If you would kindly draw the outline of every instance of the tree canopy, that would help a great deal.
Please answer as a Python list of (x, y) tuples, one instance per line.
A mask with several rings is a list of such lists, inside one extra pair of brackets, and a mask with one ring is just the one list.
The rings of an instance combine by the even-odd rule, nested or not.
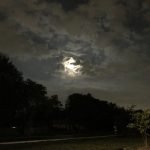
[[(106, 101), (100, 100), (95, 98), (90, 94), (85, 95), (77, 93), (76, 93), (69, 96), (67, 101), (66, 104), (66, 111), (68, 116), (68, 120), (70, 121), (73, 128), (78, 128), (75, 126), (78, 126), (84, 128), (88, 130), (112, 131), (114, 130), (114, 126), (116, 126), (119, 128), (117, 129), (125, 128), (127, 124), (128, 119), (126, 111), (122, 108), (117, 106), (116, 104), (110, 103)], [(120, 120), (124, 119), (124, 122)]]
[(8, 57), (2, 54), (0, 54), (0, 117), (1, 121), (0, 125), (10, 125), (12, 122), (15, 114), (17, 110), (22, 104), (24, 98), (23, 97), (23, 87), (24, 83), (23, 78), (21, 72), (17, 70), (17, 69), (12, 63)]
[(148, 146), (147, 137), (149, 134), (148, 135), (148, 131), (150, 128), (150, 111), (149, 109), (145, 109), (147, 110), (132, 111), (132, 119), (131, 117), (132, 121), (131, 119), (132, 122), (129, 124), (128, 125), (129, 128), (134, 128), (138, 130), (144, 138), (144, 142), (146, 147)]

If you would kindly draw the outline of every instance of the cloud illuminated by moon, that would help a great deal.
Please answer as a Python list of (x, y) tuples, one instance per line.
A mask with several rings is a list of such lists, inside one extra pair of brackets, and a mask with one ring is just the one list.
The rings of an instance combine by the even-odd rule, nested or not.
[(81, 73), (82, 66), (76, 63), (78, 62), (72, 57), (68, 58), (69, 57), (65, 58), (64, 59), (62, 65), (63, 63), (65, 74), (66, 72), (69, 76), (74, 77), (82, 74)]

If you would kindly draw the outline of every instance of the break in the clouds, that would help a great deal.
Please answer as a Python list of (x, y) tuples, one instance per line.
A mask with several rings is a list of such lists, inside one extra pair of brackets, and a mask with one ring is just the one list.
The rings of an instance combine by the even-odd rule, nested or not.
[[(0, 3), (0, 51), (9, 55), (15, 64), (23, 73), (26, 78), (31, 78), (47, 86), (49, 94), (58, 93), (64, 100), (66, 95), (75, 92), (80, 92), (84, 93), (89, 92), (101, 99), (109, 100), (121, 105), (128, 105), (135, 104), (141, 107), (150, 106), (149, 97), (150, 83), (149, 79), (150, 73), (150, 45), (149, 41), (150, 37), (150, 0), (104, 0), (100, 1), (96, 0), (32, 0), (28, 1), (22, 0), (5, 0)], [(75, 60), (67, 66), (64, 66), (64, 62), (69, 60)], [(72, 70), (78, 68), (79, 68), (80, 65), (80, 70)], [(64, 70), (68, 67), (67, 71)]]

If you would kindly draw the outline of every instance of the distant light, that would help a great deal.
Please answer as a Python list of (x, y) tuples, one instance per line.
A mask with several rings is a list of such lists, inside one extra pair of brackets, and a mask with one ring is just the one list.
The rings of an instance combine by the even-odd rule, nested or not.
[(14, 126), (10, 128), (16, 129), (16, 127)]
[(81, 65), (76, 63), (76, 60), (72, 57), (68, 58), (66, 58), (62, 61), (64, 62), (62, 63), (64, 67), (64, 71), (70, 76), (75, 77), (73, 76), (81, 75), (81, 71), (82, 67)]

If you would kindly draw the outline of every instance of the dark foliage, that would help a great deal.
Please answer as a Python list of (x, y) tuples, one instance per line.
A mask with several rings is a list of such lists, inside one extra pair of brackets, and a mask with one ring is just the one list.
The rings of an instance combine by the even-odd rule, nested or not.
[(99, 131), (112, 132), (114, 131), (114, 127), (116, 127), (119, 132), (120, 132), (125, 129), (127, 124), (128, 124), (129, 118), (129, 113), (123, 108), (121, 108), (116, 105), (112, 103), (108, 103), (107, 101), (104, 101), (96, 99), (89, 94), (85, 95), (80, 94), (76, 93), (69, 96), (66, 105), (66, 113), (70, 124), (72, 129), (78, 130), (83, 129), (88, 131), (90, 130), (95, 131), (93, 130)]
[(0, 54), (0, 121), (0, 126), (10, 126), (13, 124), (14, 118), (16, 112), (21, 106), (23, 102), (24, 98), (22, 97), (23, 95), (23, 84), (24, 84), (23, 80), (22, 75), (16, 68), (9, 59), (9, 58), (2, 54)]

